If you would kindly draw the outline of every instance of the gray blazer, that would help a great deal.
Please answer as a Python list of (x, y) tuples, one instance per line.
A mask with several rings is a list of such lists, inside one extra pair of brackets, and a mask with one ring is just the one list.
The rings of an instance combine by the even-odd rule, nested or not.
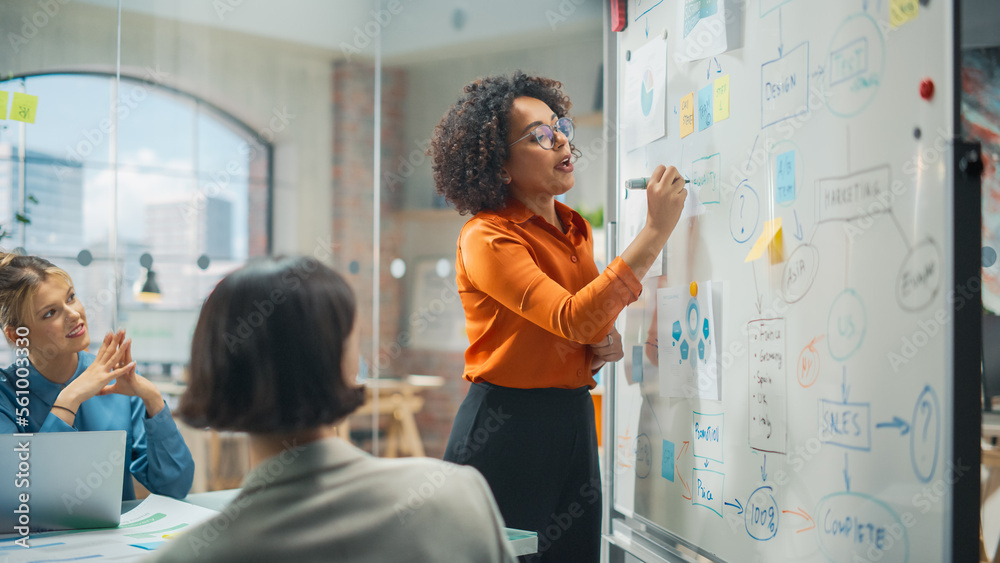
[(493, 562), (514, 563), (516, 559), (504, 533), (504, 524), (485, 479), (474, 469), (427, 458), (377, 459), (337, 437), (294, 447), (258, 465), (245, 477), (240, 495), (217, 516), (171, 540), (151, 555), (149, 561), (164, 562), (210, 561), (217, 562), (333, 561), (340, 562)]

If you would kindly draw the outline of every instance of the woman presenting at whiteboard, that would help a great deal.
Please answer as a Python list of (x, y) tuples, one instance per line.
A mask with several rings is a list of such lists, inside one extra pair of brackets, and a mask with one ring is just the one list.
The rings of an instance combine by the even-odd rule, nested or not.
[(574, 128), (568, 114), (571, 104), (557, 81), (518, 73), (489, 77), (471, 83), (435, 129), (431, 148), (436, 189), (462, 213), (474, 214), (459, 235), (456, 263), (458, 289), (465, 312), (469, 340), (463, 377), (473, 383), (457, 414), (444, 459), (477, 467), (489, 482), (507, 526), (539, 532), (540, 561), (599, 561), (601, 494), (594, 410), (589, 390), (596, 385), (592, 375), (605, 363), (622, 358), (621, 340), (612, 324), (623, 308), (638, 298), (641, 280), (666, 242), (679, 218), (686, 195), (683, 178), (674, 168), (656, 167), (648, 187), (648, 220), (633, 243), (601, 273), (594, 263), (591, 226), (578, 213), (554, 199), (573, 188)]

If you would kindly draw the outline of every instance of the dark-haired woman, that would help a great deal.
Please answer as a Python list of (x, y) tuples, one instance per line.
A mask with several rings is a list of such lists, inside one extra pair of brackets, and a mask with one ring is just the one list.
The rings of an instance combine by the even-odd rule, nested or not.
[[(178, 498), (186, 496), (193, 482), (194, 462), (157, 387), (137, 373), (131, 355), (131, 339), (126, 339), (124, 331), (106, 335), (96, 355), (86, 352), (91, 342), (84, 306), (76, 296), (71, 278), (65, 271), (40, 257), (0, 253), (0, 323), (7, 339), (15, 348), (15, 363), (0, 372), (0, 433), (127, 430), (123, 500), (135, 499), (133, 476), (151, 492)], [(17, 385), (19, 368), (27, 371), (27, 394)]]
[(435, 129), (431, 150), (437, 190), (462, 213), (474, 213), (459, 235), (456, 264), (458, 288), (465, 312), (469, 341), (463, 378), (473, 382), (454, 422), (444, 459), (477, 467), (486, 477), (508, 526), (539, 532), (539, 560), (584, 562), (600, 560), (601, 495), (594, 410), (589, 390), (596, 385), (592, 376), (603, 363), (622, 358), (621, 340), (613, 325), (623, 308), (638, 298), (643, 278), (678, 221), (686, 195), (683, 179), (674, 168), (656, 167), (648, 186), (648, 219), (635, 241), (601, 273), (594, 263), (591, 226), (577, 213), (555, 199), (573, 188), (573, 124), (568, 115), (571, 104), (558, 81), (518, 73), (489, 77), (471, 83)]
[[(179, 536), (154, 555), (156, 561), (256, 562), (293, 561), (381, 562), (513, 562), (501, 519), (484, 478), (473, 469), (426, 458), (376, 459), (337, 437), (334, 425), (363, 403), (363, 390), (354, 384), (359, 358), (354, 296), (343, 278), (311, 257), (256, 261), (224, 278), (205, 302), (192, 341), (190, 384), (179, 405), (179, 415), (194, 425), (249, 432), (251, 469), (238, 496), (219, 516)], [(249, 334), (236, 328), (248, 324), (255, 327)]]

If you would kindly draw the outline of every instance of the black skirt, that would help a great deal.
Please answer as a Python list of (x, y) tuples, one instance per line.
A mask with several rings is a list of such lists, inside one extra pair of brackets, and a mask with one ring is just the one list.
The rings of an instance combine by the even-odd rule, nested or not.
[(600, 558), (600, 541), (602, 510), (602, 492), (598, 460), (595, 415), (592, 397), (587, 386), (576, 389), (519, 389), (502, 387), (488, 383), (473, 383), (456, 416), (444, 457), (446, 461), (475, 467), (483, 474), (491, 488), (507, 527), (538, 532), (538, 554), (521, 558), (525, 561), (552, 562), (598, 562)]

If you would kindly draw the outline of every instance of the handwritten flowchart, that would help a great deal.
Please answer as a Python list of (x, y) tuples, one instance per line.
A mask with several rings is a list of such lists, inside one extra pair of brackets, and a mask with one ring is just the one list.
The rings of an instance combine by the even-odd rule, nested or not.
[[(723, 519), (735, 537), (756, 545), (789, 541), (805, 551), (801, 539), (806, 537), (815, 553), (834, 563), (868, 560), (909, 562), (915, 541), (908, 513), (884, 486), (873, 485), (882, 463), (891, 463), (894, 478), (912, 488), (940, 480), (945, 424), (938, 379), (906, 380), (907, 375), (872, 367), (870, 357), (883, 351), (890, 365), (897, 350), (886, 348), (885, 312), (908, 319), (926, 318), (941, 301), (947, 280), (940, 229), (925, 226), (913, 210), (911, 177), (900, 177), (900, 162), (859, 147), (869, 147), (859, 116), (869, 117), (891, 82), (887, 45), (889, 2), (859, 1), (860, 10), (825, 23), (830, 30), (822, 36), (783, 21), (783, 12), (802, 12), (796, 0), (762, 0), (753, 16), (766, 23), (772, 45), (752, 64), (720, 54), (681, 66), (681, 85), (669, 91), (670, 122), (665, 142), (677, 148), (689, 186), (691, 244), (724, 244), (724, 250), (699, 263), (727, 272), (718, 256), (747, 255), (735, 277), (711, 279), (753, 299), (735, 306), (752, 314), (728, 321), (729, 331), (715, 326), (714, 350), (723, 357), (738, 344), (735, 364), (721, 367), (719, 397), (671, 392), (678, 365), (695, 364), (700, 356), (685, 313), (664, 315), (668, 302), (658, 301), (659, 367), (636, 384), (646, 389), (655, 380), (658, 402), (645, 408), (671, 414), (662, 434), (635, 441), (635, 476), (666, 490), (705, 522)], [(836, 478), (810, 485), (814, 499), (788, 487), (789, 467), (801, 472), (800, 465)], [(673, 310), (681, 306), (686, 279), (673, 277), (668, 257), (664, 273), (677, 297)], [(872, 378), (894, 387), (893, 396), (872, 395)], [(816, 451), (801, 461), (802, 436), (813, 437)], [(817, 122), (825, 126), (831, 141), (816, 150)], [(744, 398), (746, 411), (728, 412), (734, 392)], [(760, 475), (747, 476), (747, 455), (759, 460)], [(907, 7), (899, 25), (918, 20), (917, 12)], [(733, 148), (732, 135), (739, 135), (749, 154)], [(876, 271), (858, 257), (879, 256)], [(880, 460), (886, 450), (909, 454)], [(873, 291), (872, 279), (891, 280)], [(898, 360), (904, 365), (916, 356), (915, 352)], [(734, 126), (753, 122), (754, 130)], [(673, 262), (692, 259), (681, 253)]]

